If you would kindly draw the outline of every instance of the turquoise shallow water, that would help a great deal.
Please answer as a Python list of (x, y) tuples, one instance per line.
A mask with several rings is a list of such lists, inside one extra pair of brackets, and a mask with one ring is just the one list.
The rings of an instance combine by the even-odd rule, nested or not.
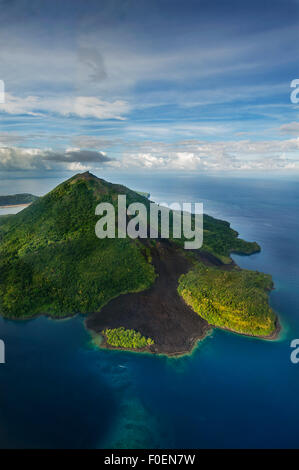
[[(271, 342), (248, 338), (217, 330), (200, 343), (192, 355), (177, 359), (130, 353), (102, 351), (92, 347), (81, 317), (63, 321), (53, 321), (43, 317), (26, 322), (13, 322), (0, 319), (0, 337), (5, 341), (7, 364), (0, 366), (0, 447), (194, 447), (198, 448), (241, 447), (299, 447), (297, 424), (299, 420), (299, 366), (290, 362), (290, 340), (299, 337), (298, 234), (299, 185), (297, 179), (243, 179), (187, 176), (162, 178), (130, 177), (120, 176), (118, 180), (134, 188), (150, 191), (153, 199), (162, 202), (189, 201), (204, 202), (206, 212), (230, 221), (245, 239), (259, 241), (263, 252), (249, 257), (233, 256), (237, 263), (243, 267), (272, 273), (276, 287), (270, 296), (271, 305), (279, 314), (284, 329), (279, 341)], [(47, 190), (57, 182), (51, 181), (38, 182), (37, 191)], [(21, 191), (28, 190), (25, 183), (20, 181), (14, 185)]]

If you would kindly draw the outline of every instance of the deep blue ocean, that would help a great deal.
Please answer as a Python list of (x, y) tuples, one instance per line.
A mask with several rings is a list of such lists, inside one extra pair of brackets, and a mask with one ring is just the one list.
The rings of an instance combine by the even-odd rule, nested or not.
[[(176, 359), (131, 353), (99, 350), (93, 347), (81, 317), (60, 321), (55, 321), (42, 317), (25, 322), (17, 322), (0, 319), (0, 337), (6, 344), (6, 365), (0, 365), (0, 448), (20, 448), (213, 448), (266, 448), (299, 447), (299, 366), (290, 362), (290, 341), (299, 336), (299, 177), (244, 178), (188, 175), (146, 176), (108, 175), (107, 179), (126, 184), (134, 189), (150, 192), (152, 199), (158, 202), (203, 202), (205, 212), (229, 221), (244, 239), (258, 241), (263, 252), (249, 257), (234, 256), (235, 261), (242, 267), (272, 274), (276, 288), (270, 295), (271, 305), (279, 315), (283, 330), (279, 341), (268, 341), (249, 338), (217, 330), (199, 344), (191, 355)], [(30, 191), (42, 195), (61, 181), (56, 179), (34, 180), (0, 181), (0, 194)]]

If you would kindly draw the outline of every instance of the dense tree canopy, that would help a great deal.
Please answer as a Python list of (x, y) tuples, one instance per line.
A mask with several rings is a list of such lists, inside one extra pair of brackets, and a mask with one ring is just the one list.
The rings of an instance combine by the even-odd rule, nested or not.
[(229, 329), (239, 333), (250, 334), (260, 336), (267, 336), (272, 334), (276, 328), (275, 322), (276, 318), (275, 314), (268, 304), (268, 296), (267, 292), (272, 288), (272, 279), (270, 275), (252, 271), (235, 269), (231, 271), (226, 271), (202, 265), (198, 265), (186, 274), (181, 276), (179, 283), (178, 292), (192, 309), (211, 324), (215, 326)]

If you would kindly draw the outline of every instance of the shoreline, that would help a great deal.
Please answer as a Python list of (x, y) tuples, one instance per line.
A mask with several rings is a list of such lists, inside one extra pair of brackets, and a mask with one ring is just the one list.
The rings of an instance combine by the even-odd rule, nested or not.
[[(153, 285), (145, 291), (122, 294), (112, 299), (97, 312), (89, 313), (66, 314), (60, 317), (53, 316), (45, 312), (36, 314), (26, 318), (5, 318), (8, 320), (29, 321), (41, 316), (58, 321), (71, 319), (78, 315), (82, 318), (84, 326), (93, 341), (94, 335), (102, 337), (100, 344), (94, 342), (94, 346), (101, 349), (158, 355), (170, 358), (177, 358), (192, 354), (198, 345), (216, 329), (243, 336), (270, 341), (277, 341), (282, 330), (282, 326), (276, 313), (275, 330), (270, 336), (260, 336), (248, 333), (243, 333), (227, 328), (222, 328), (209, 323), (187, 305), (184, 300), (177, 292), (178, 280), (181, 275), (189, 271), (192, 267), (192, 263), (179, 248), (170, 242), (158, 242), (156, 248), (152, 250), (152, 258), (157, 276)], [(108, 345), (104, 336), (100, 333), (106, 328), (118, 328), (118, 326), (138, 331), (144, 336), (152, 338), (156, 344), (141, 349), (123, 348)], [(223, 264), (219, 265), (219, 261), (208, 253), (199, 252), (196, 259), (207, 265), (218, 266), (225, 270), (239, 266), (232, 260), (230, 265)]]
[[(179, 277), (190, 270), (192, 263), (177, 246), (168, 241), (159, 241), (151, 251), (152, 260), (157, 276), (152, 286), (145, 291), (121, 295), (107, 303), (100, 311), (89, 314), (85, 321), (86, 328), (99, 335), (106, 328), (118, 328), (133, 329), (154, 340), (155, 344), (148, 349), (150, 353), (168, 355), (166, 356), (182, 355), (190, 352), (199, 340), (205, 338), (210, 325), (190, 308), (178, 294), (177, 289)], [(211, 260), (210, 256), (200, 252), (201, 261), (210, 264)], [(110, 349), (104, 343), (99, 347)], [(133, 350), (138, 353), (141, 350)], [(112, 348), (120, 350), (122, 348)]]
[[(190, 349), (181, 351), (173, 352), (169, 353), (151, 349), (153, 346), (148, 346), (144, 348), (138, 349), (120, 347), (112, 346), (108, 344), (106, 339), (101, 333), (97, 333), (91, 329), (86, 326), (86, 320), (85, 318), (84, 323), (85, 328), (90, 335), (95, 348), (105, 350), (113, 351), (126, 352), (138, 354), (145, 354), (155, 356), (161, 356), (166, 357), (171, 359), (180, 358), (186, 356), (191, 356), (197, 347), (199, 343), (206, 339), (212, 332), (216, 328), (209, 324), (207, 328), (200, 336), (193, 338)], [(95, 336), (101, 338), (100, 344), (94, 341)]]
[[(270, 336), (261, 336), (248, 333), (243, 333), (227, 328), (223, 328), (210, 324), (198, 314), (193, 311), (177, 293), (178, 280), (181, 274), (188, 272), (192, 265), (178, 248), (169, 243), (160, 243), (159, 251), (151, 253), (157, 277), (153, 285), (148, 290), (133, 294), (125, 294), (113, 299), (98, 312), (91, 314), (85, 319), (85, 325), (90, 334), (96, 334), (102, 336), (102, 342), (98, 347), (102, 349), (161, 355), (173, 358), (192, 354), (199, 342), (203, 341), (214, 328), (243, 336), (270, 341), (278, 340), (282, 328), (276, 312), (275, 329)], [(142, 349), (122, 348), (108, 345), (100, 331), (106, 328), (117, 328), (122, 327), (129, 329), (134, 329), (146, 337), (150, 337), (155, 341), (155, 345)], [(208, 253), (197, 252), (197, 260), (207, 265), (219, 266), (219, 262)], [(230, 265), (221, 264), (221, 268), (225, 270), (238, 266), (232, 259)], [(189, 319), (184, 327), (184, 333), (182, 336), (183, 322)], [(166, 322), (164, 309), (167, 311)]]
[(28, 203), (24, 204), (16, 204), (4, 205), (0, 205), (0, 209), (5, 209), (21, 207), (27, 207), (31, 205), (33, 203)]
[[(96, 333), (102, 340), (100, 344), (94, 343), (96, 347), (100, 349), (137, 353), (154, 355), (167, 357), (168, 358), (180, 358), (185, 356), (192, 355), (199, 343), (206, 339), (214, 330), (220, 330), (228, 332), (237, 335), (250, 338), (263, 340), (268, 341), (275, 341), (279, 340), (280, 333), (282, 332), (282, 327), (279, 321), (278, 316), (275, 323), (276, 327), (275, 331), (271, 335), (265, 336), (253, 335), (253, 334), (237, 332), (237, 331), (227, 328), (223, 328), (210, 324), (209, 323), (206, 331), (204, 331), (202, 335), (194, 338), (190, 344), (190, 349), (174, 352), (169, 353), (165, 352), (160, 352), (156, 350), (152, 350), (150, 346), (142, 349), (124, 348), (120, 347), (112, 346), (108, 344), (105, 337), (100, 333)], [(86, 329), (93, 338), (95, 334), (95, 331), (88, 328), (85, 323)]]
[(267, 336), (263, 335), (256, 335), (248, 333), (243, 333), (236, 331), (232, 329), (220, 327), (213, 325), (211, 325), (212, 328), (224, 331), (245, 337), (256, 339), (259, 339), (267, 341), (275, 341), (279, 340), (280, 333), (282, 332), (282, 327), (279, 320), (279, 319), (276, 313), (275, 330), (271, 334)]
[[(72, 315), (66, 315), (62, 317), (54, 317), (45, 313), (40, 313), (42, 314), (33, 315), (27, 318), (13, 318), (1, 317), (7, 321), (13, 321), (22, 322), (31, 321), (43, 317), (52, 321), (65, 321), (80, 317), (84, 327), (91, 338), (91, 341), (95, 348), (104, 350), (124, 352), (139, 354), (144, 354), (156, 356), (162, 356), (171, 359), (181, 358), (185, 356), (191, 356), (195, 351), (199, 344), (211, 335), (214, 330), (220, 330), (240, 336), (268, 341), (275, 341), (279, 340), (280, 334), (283, 330), (278, 315), (276, 318), (276, 329), (270, 336), (261, 336), (243, 333), (238, 332), (228, 328), (221, 328), (211, 324), (207, 323), (207, 328), (199, 335), (191, 339), (189, 349), (172, 352), (165, 352), (155, 349), (154, 351), (151, 346), (139, 349), (115, 347), (108, 344), (105, 337), (101, 334), (90, 328), (85, 324), (88, 319), (88, 314), (79, 313)], [(96, 338), (101, 338), (100, 344), (93, 340)]]

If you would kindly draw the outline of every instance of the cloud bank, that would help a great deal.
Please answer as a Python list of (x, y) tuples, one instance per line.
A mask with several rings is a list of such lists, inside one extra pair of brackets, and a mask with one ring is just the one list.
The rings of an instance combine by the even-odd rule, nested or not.
[(138, 145), (132, 146), (134, 148), (125, 152), (123, 156), (123, 165), (128, 168), (132, 167), (139, 168), (146, 168), (154, 170), (202, 171), (211, 170), (217, 171), (238, 170), (295, 170), (299, 169), (299, 138), (280, 141), (265, 141), (257, 142), (246, 140), (239, 141), (215, 142), (205, 142), (193, 140), (179, 142), (174, 145), (159, 143), (146, 142)]
[(88, 0), (84, 2), (77, 0), (16, 0), (0, 1), (2, 7), (0, 22), (0, 40), (1, 80), (5, 81), (6, 100), (0, 107), (1, 126), (0, 145), (0, 170), (12, 171), (22, 169), (49, 171), (56, 169), (78, 170), (102, 165), (122, 169), (195, 171), (246, 170), (298, 170), (299, 107), (290, 102), (290, 82), (298, 77), (298, 61), (299, 1), (292, 0), (265, 2), (254, 0), (250, 2), (193, 0), (187, 2), (168, 0)]
[[(149, 141), (139, 142), (122, 142), (123, 150), (119, 158), (110, 158), (105, 152), (97, 150), (89, 150), (77, 148), (70, 148), (64, 151), (59, 151), (51, 149), (4, 147), (0, 148), (0, 171), (27, 170), (39, 170), (48, 171), (60, 169), (75, 171), (108, 167), (126, 171), (150, 170), (155, 171), (202, 171), (289, 170), (299, 170), (299, 137), (281, 141), (264, 141), (256, 142), (248, 140), (220, 142), (207, 142), (195, 140), (187, 140), (174, 143), (153, 142)], [(106, 141), (109, 146), (113, 148), (113, 141)], [(105, 141), (98, 141), (94, 138), (93, 143)], [(120, 145), (118, 139), (114, 145)], [(80, 136), (76, 139), (80, 142)], [(86, 143), (86, 138), (82, 140)]]
[(106, 156), (104, 152), (75, 149), (70, 149), (63, 151), (46, 150), (35, 148), (28, 149), (13, 147), (2, 147), (0, 150), (0, 171), (24, 171), (28, 170), (47, 171), (61, 169), (73, 171), (79, 171), (89, 169), (93, 166), (100, 167), (106, 164), (112, 163), (112, 159)]

